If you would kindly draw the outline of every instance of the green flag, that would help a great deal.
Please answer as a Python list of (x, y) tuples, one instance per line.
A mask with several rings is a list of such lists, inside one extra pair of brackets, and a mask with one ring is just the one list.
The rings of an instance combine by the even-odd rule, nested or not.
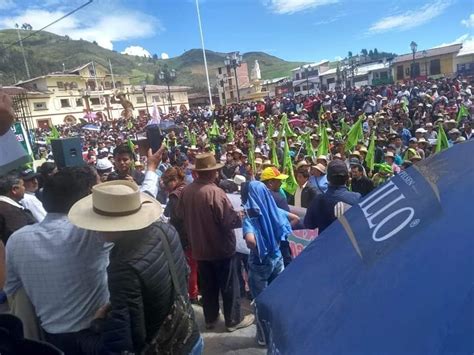
[(259, 113), (257, 111), (256, 123), (256, 127), (257, 129), (260, 128), (261, 122), (261, 118)]
[(194, 132), (191, 133), (190, 145), (193, 146), (197, 146), (197, 140), (196, 133)]
[(254, 137), (250, 129), (248, 129), (247, 132), (247, 140), (249, 144), (248, 159), (249, 162), (252, 168), (252, 170), (254, 174), (256, 173), (255, 156), (255, 142)]
[(376, 131), (372, 130), (370, 141), (366, 157), (365, 159), (367, 167), (368, 167), (369, 171), (373, 171), (374, 170), (375, 156), (375, 132)]
[(273, 135), (275, 131), (274, 125), (273, 124), (273, 120), (271, 120), (269, 126), (268, 124), (267, 135), (266, 140), (269, 145), (271, 144)]
[(359, 119), (353, 125), (348, 133), (346, 141), (346, 148), (345, 146), (346, 151), (351, 151), (357, 146), (358, 142), (364, 138), (362, 125), (363, 115), (361, 115)]
[(409, 113), (409, 109), (405, 100), (403, 98), (401, 102), (401, 107), (404, 111), (404, 112), (408, 114)]
[(227, 142), (233, 142), (234, 140), (234, 132), (232, 127), (231, 125), (227, 133)]
[(341, 122), (341, 134), (344, 136), (346, 136), (350, 130), (350, 129), (349, 125), (345, 122), (345, 119), (341, 119), (340, 124)]
[(437, 138), (437, 143), (435, 149), (435, 153), (441, 152), (441, 151), (446, 149), (449, 148), (448, 138), (447, 137), (444, 129), (441, 123), (440, 122), (439, 126)]
[(281, 123), (281, 130), (280, 135), (284, 134), (285, 137), (292, 137), (297, 135), (292, 131), (292, 130), (289, 125), (288, 120), (286, 113), (285, 112), (282, 116)]
[(272, 164), (278, 169), (279, 169), (279, 162), (276, 150), (276, 144), (273, 140), (270, 142), (271, 150), (271, 156), (272, 154), (271, 160)]
[(314, 158), (315, 157), (315, 153), (314, 149), (312, 145), (310, 136), (311, 132), (308, 131), (300, 136), (298, 139), (300, 141), (304, 144), (306, 152), (306, 154)]
[(219, 136), (220, 132), (219, 131), (219, 127), (216, 121), (217, 120), (214, 120), (209, 133), (209, 136), (214, 137)]
[(462, 104), (461, 105), (458, 112), (457, 117), (457, 124), (461, 124), (460, 123), (463, 117), (469, 117), (469, 113), (470, 115), (468, 108)]
[(133, 123), (131, 119), (127, 122), (127, 129), (130, 130), (133, 128)]
[(318, 155), (328, 155), (329, 151), (329, 147), (330, 145), (328, 136), (326, 126), (324, 123), (321, 127), (322, 127), (320, 136), (320, 143), (317, 150), (318, 151)]
[(282, 187), (283, 190), (292, 195), (296, 192), (297, 187), (297, 183), (294, 174), (291, 157), (290, 155), (289, 148), (286, 136), (285, 139), (285, 144), (283, 162), (283, 173), (288, 175), (289, 177), (283, 182)]

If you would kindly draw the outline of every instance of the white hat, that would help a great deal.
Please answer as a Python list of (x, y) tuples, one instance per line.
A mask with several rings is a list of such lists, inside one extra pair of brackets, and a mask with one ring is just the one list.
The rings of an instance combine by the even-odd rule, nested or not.
[(246, 182), (246, 178), (244, 176), (240, 175), (235, 175), (233, 181), (236, 185), (240, 186)]
[(117, 180), (96, 185), (92, 189), (92, 194), (80, 200), (73, 205), (69, 212), (68, 217), (71, 223), (81, 228), (89, 230), (105, 232), (133, 231), (142, 229), (150, 225), (160, 217), (162, 213), (162, 208), (159, 202), (145, 193), (140, 192), (139, 187), (133, 182), (121, 180)]
[(423, 128), (420, 128), (416, 129), (415, 133), (426, 133), (427, 131)]
[(96, 169), (100, 171), (108, 170), (109, 169), (113, 168), (113, 164), (111, 162), (108, 158), (101, 158), (103, 159), (98, 159), (96, 163)]

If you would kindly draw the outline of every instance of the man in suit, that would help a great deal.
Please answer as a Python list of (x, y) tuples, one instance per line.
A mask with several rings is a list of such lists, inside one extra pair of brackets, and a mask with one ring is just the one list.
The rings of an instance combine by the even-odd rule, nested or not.
[(298, 186), (294, 195), (289, 197), (289, 204), (293, 205), (296, 207), (308, 208), (312, 201), (317, 195), (317, 191), (315, 187), (309, 183), (309, 179), (310, 175), (308, 169), (301, 168), (296, 171), (296, 178)]

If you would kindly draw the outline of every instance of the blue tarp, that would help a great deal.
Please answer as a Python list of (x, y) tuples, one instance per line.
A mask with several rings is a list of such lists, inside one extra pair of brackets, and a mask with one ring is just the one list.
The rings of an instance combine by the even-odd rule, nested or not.
[(474, 354), (474, 348), (474, 144), (473, 140), (455, 146), (403, 172), (367, 196), (321, 234), (257, 299), (259, 316), (270, 331), (269, 354)]

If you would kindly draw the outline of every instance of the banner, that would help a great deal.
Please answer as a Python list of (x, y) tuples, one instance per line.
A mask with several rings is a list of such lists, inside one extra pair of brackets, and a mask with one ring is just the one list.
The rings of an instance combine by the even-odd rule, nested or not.
[(397, 175), (353, 206), (311, 243), (263, 292), (256, 300), (260, 321), (269, 331), (268, 347), (271, 354), (472, 354), (474, 350), (472, 311), (474, 307), (473, 279), (474, 241), (472, 227), (472, 202), (474, 198), (474, 140), (454, 146), (419, 163)]
[(288, 239), (292, 257), (295, 258), (300, 255), (303, 250), (318, 236), (318, 230), (304, 229), (302, 230), (294, 230), (292, 235), (289, 236)]
[(17, 140), (21, 145), (28, 155), (32, 155), (32, 151), (28, 138), (27, 133), (23, 126), (20, 122), (15, 122), (13, 126), (11, 128), (15, 135)]

